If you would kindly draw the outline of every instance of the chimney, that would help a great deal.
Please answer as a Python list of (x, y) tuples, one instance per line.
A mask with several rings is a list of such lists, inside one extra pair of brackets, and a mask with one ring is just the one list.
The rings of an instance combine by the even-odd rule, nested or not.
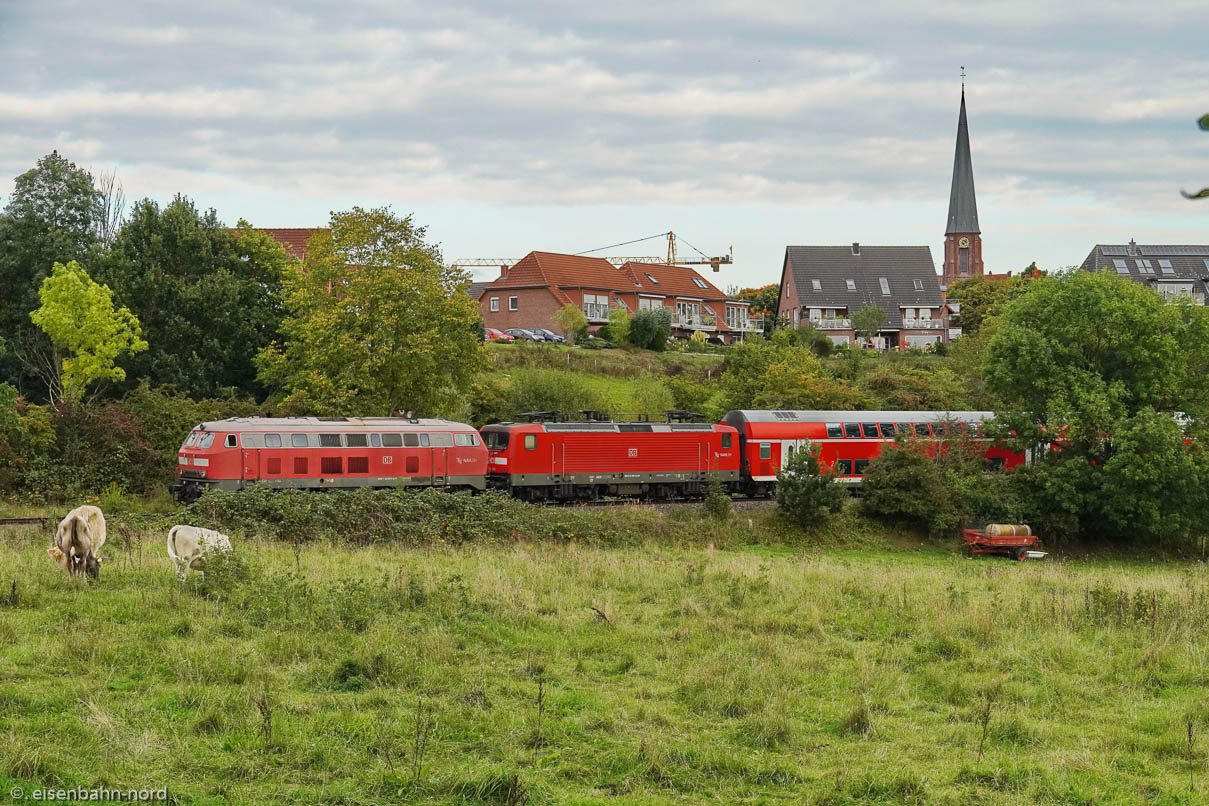
[(502, 264), (500, 267), (500, 279), (506, 278), (510, 267), (506, 264)]
[(853, 242), (851, 247), (853, 256), (860, 256), (860, 246), (859, 242)]
[(1135, 257), (1138, 253), (1136, 245), (1136, 241), (1131, 237), (1129, 244), (1128, 250), (1128, 254)]

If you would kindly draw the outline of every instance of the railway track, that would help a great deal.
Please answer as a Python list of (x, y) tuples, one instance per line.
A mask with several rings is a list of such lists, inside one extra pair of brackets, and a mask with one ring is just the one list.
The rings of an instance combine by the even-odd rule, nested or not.
[(38, 517), (24, 517), (0, 518), (0, 527), (6, 526), (27, 525), (41, 525), (46, 523), (52, 519), (48, 517)]

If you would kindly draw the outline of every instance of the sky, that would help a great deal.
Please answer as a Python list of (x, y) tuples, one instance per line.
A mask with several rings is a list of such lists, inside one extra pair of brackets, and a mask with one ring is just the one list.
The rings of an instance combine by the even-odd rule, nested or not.
[[(709, 278), (721, 287), (777, 282), (787, 244), (924, 244), (941, 260), (963, 66), (986, 271), (1016, 271), (1034, 261), (1044, 269), (1079, 264), (1096, 243), (1209, 243), (1209, 201), (1188, 202), (1177, 192), (1209, 186), (1209, 135), (1195, 124), (1209, 109), (1209, 5), (1203, 2), (825, 3), (712, 0), (590, 3), (361, 0), (209, 0), (205, 3), (50, 0), (0, 0), (0, 204), (6, 201), (15, 177), (53, 149), (96, 173), (114, 171), (129, 200), (185, 195), (231, 224), (242, 218), (262, 228), (323, 226), (332, 210), (386, 205), (424, 225), (447, 259), (520, 257), (531, 250), (578, 253), (673, 230), (684, 254), (720, 254), (733, 246), (735, 263)], [(661, 255), (665, 242), (652, 239), (594, 255)]]

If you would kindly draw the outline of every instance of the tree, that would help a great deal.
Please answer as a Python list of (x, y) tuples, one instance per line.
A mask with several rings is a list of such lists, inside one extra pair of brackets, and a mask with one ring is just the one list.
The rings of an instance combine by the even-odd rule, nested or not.
[(952, 322), (953, 326), (961, 328), (963, 337), (977, 333), (988, 316), (992, 314), (997, 306), (1022, 287), (1022, 280), (1015, 278), (992, 278), (984, 276), (974, 276), (954, 283), (948, 292), (948, 299), (960, 303), (960, 313), (954, 316)]
[(629, 324), (628, 338), (633, 345), (640, 348), (658, 351), (663, 351), (666, 347), (668, 337), (671, 331), (671, 313), (665, 306), (654, 310), (640, 310), (630, 317)]
[(80, 399), (88, 385), (97, 380), (122, 381), (127, 375), (115, 362), (119, 357), (147, 349), (147, 343), (141, 339), (138, 319), (126, 308), (114, 308), (111, 289), (93, 281), (76, 261), (67, 264), (55, 263), (51, 275), (43, 283), (39, 293), (42, 305), (30, 314), (31, 320), (44, 331), (55, 347), (55, 362), (43, 370), (51, 401)]
[(886, 314), (879, 306), (869, 305), (858, 310), (851, 315), (851, 323), (856, 334), (862, 338), (868, 340), (876, 336), (885, 322)]
[(861, 408), (865, 403), (864, 395), (850, 382), (835, 379), (826, 374), (820, 362), (806, 347), (790, 347), (778, 350), (774, 361), (769, 364), (756, 382), (756, 390), (752, 403), (755, 407), (765, 409), (826, 409), (847, 410)]
[(925, 443), (901, 439), (895, 444), (886, 446), (878, 457), (869, 464), (861, 483), (861, 508), (866, 514), (897, 524), (904, 523), (926, 528), (932, 536), (940, 536), (953, 529), (960, 519), (951, 489), (946, 483), (940, 467), (929, 454)]
[(573, 343), (587, 333), (588, 322), (587, 318), (582, 309), (572, 303), (568, 303), (555, 313), (554, 318), (561, 328), (569, 343)]
[(750, 303), (749, 313), (752, 317), (763, 316), (763, 330), (764, 334), (770, 334), (776, 325), (776, 318), (781, 290), (779, 284), (770, 284), (756, 288), (745, 288), (738, 291), (736, 298)]
[(282, 277), (293, 260), (278, 243), (241, 220), (234, 231), (225, 228), (213, 209), (201, 214), (190, 200), (179, 195), (164, 208), (148, 198), (137, 203), (109, 253), (94, 266), (94, 276), (114, 289), (116, 300), (135, 312), (151, 345), (150, 349), (123, 362), (131, 378), (148, 378), (153, 385), (170, 385), (195, 398), (219, 396), (231, 389), (244, 396), (263, 397), (266, 391), (256, 380), (255, 356), (277, 336), (284, 313), (281, 298)]
[(799, 526), (808, 528), (841, 511), (848, 494), (844, 486), (838, 481), (832, 468), (822, 466), (819, 460), (820, 450), (817, 445), (807, 450), (799, 450), (791, 455), (777, 474), (776, 501), (779, 512), (789, 521)]
[(482, 344), (475, 334), (480, 319), (476, 302), (461, 290), (468, 278), (465, 272), (444, 266), (438, 248), (425, 242), (426, 229), (415, 225), (411, 216), (399, 218), (385, 208), (366, 210), (355, 206), (351, 211), (331, 214), (331, 229), (320, 231), (311, 239), (303, 265), (283, 278), (283, 294), (287, 314), (280, 327), (284, 338), (261, 351), (257, 359), (262, 382), (280, 386), (286, 393), (284, 404), (292, 410), (321, 414), (389, 415), (404, 409), (430, 415), (464, 410), (463, 397), (483, 362)]
[(969, 396), (963, 380), (951, 370), (943, 367), (931, 371), (894, 364), (878, 363), (873, 371), (861, 377), (861, 385), (877, 398), (876, 407), (889, 410), (934, 410), (951, 411), (969, 409)]
[(608, 321), (608, 327), (611, 341), (620, 346), (624, 346), (630, 343), (630, 329), (631, 319), (627, 309), (620, 307), (616, 307), (609, 310)]

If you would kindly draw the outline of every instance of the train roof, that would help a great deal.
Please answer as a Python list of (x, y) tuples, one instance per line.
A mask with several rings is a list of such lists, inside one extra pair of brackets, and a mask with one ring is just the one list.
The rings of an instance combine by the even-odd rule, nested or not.
[(988, 411), (848, 411), (826, 410), (733, 410), (724, 415), (723, 420), (731, 424), (744, 422), (763, 423), (822, 422), (930, 422), (948, 420), (968, 422), (994, 419), (994, 412)]
[(441, 419), (426, 419), (395, 417), (309, 417), (233, 417), (222, 420), (204, 422), (194, 428), (210, 431), (254, 430), (273, 430), (307, 432), (316, 431), (363, 430), (399, 430), (444, 428), (460, 430), (474, 430), (470, 425)]
[(553, 422), (519, 423), (507, 422), (484, 425), (484, 430), (498, 427), (506, 429), (523, 428), (550, 433), (564, 432), (569, 433), (579, 432), (606, 433), (679, 432), (713, 432), (718, 424), (708, 423), (619, 422)]

